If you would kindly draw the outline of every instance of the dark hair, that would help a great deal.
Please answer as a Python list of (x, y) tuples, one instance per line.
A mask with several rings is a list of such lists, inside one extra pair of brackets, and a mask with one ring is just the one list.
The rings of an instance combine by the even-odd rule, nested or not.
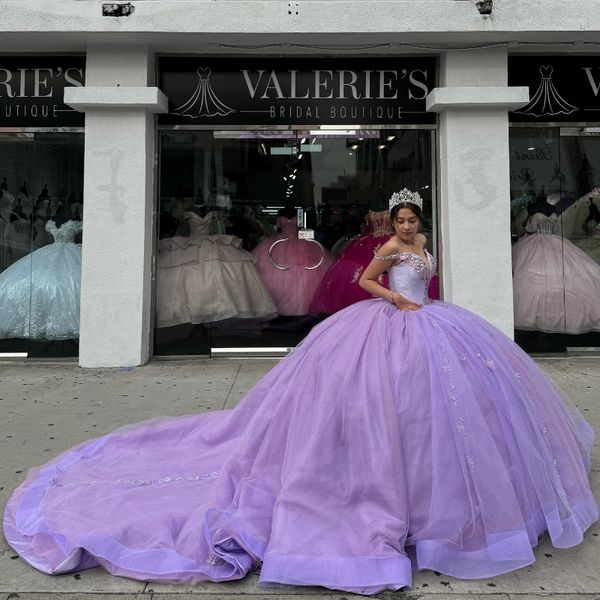
[(409, 202), (404, 202), (394, 206), (390, 212), (390, 220), (393, 226), (396, 217), (400, 209), (406, 208), (412, 211), (421, 223), (423, 219), (422, 214), (422, 209), (417, 205), (413, 203)]

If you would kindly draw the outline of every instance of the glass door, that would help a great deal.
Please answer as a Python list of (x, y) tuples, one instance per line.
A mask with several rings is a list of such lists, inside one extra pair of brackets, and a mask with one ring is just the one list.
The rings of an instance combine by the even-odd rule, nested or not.
[(600, 309), (596, 300), (600, 295), (600, 208), (598, 204), (600, 192), (600, 138), (594, 128), (512, 128), (511, 133), (511, 205), (513, 252), (513, 277), (516, 341), (528, 352), (563, 352), (597, 350), (600, 346)]
[(358, 128), (280, 130), (162, 131), (160, 137), (160, 201), (155, 354), (281, 353), (298, 344), (316, 323), (352, 303), (367, 297), (357, 281), (377, 248), (390, 237), (386, 203), (392, 192), (405, 187), (419, 190), (425, 199), (425, 213), (433, 247), (433, 130), (378, 130)]
[(82, 133), (48, 131), (28, 132), (0, 132), (0, 356), (47, 357), (78, 356), (81, 260), (81, 239), (84, 139)]
[(593, 127), (575, 129), (562, 127), (560, 137), (560, 165), (561, 195), (556, 207), (559, 217), (563, 246), (562, 251), (564, 271), (565, 325), (565, 343), (567, 351), (598, 351), (600, 347), (600, 240), (600, 128)]

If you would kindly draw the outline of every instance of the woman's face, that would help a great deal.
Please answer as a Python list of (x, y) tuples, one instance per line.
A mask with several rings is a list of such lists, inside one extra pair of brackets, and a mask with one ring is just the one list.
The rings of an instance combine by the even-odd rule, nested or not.
[(411, 243), (416, 235), (417, 234), (420, 223), (419, 217), (409, 208), (401, 208), (397, 212), (393, 222), (394, 229), (398, 237), (404, 242)]

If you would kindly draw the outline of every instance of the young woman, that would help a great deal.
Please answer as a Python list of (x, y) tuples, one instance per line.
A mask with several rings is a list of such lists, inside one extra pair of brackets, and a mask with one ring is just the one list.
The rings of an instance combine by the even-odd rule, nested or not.
[[(395, 233), (364, 272), (360, 285), (378, 297), (354, 304), (319, 324), (303, 342), (261, 380), (235, 409), (132, 425), (81, 445), (30, 473), (6, 506), (4, 529), (8, 542), (30, 564), (46, 573), (61, 573), (101, 565), (112, 574), (141, 579), (196, 582), (238, 579), (261, 566), (260, 582), (321, 586), (367, 594), (410, 586), (412, 568), (427, 568), (460, 578), (489, 577), (531, 564), (538, 537), (547, 530), (558, 548), (576, 545), (599, 514), (587, 480), (593, 434), (589, 426), (524, 352), (494, 327), (468, 311), (443, 302), (428, 302), (426, 291), (436, 265), (418, 232), (422, 203), (418, 194), (403, 189), (389, 200)], [(376, 283), (382, 270), (389, 271), (390, 290)]]

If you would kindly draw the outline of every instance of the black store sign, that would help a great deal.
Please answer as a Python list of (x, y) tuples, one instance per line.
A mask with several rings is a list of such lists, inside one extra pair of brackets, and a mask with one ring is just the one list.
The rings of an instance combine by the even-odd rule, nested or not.
[(159, 59), (159, 85), (170, 101), (169, 114), (159, 116), (159, 124), (221, 125), (342, 124), (427, 124), (436, 122), (435, 115), (425, 112), (425, 97), (435, 87), (436, 59), (431, 57), (337, 58), (214, 58), (198, 57), (164, 57)]
[(509, 86), (528, 86), (530, 91), (530, 103), (509, 115), (512, 122), (600, 122), (600, 56), (592, 55), (575, 55), (571, 56), (509, 56)]
[(85, 57), (62, 56), (14, 57), (0, 56), (0, 127), (47, 127), (84, 126), (84, 114), (65, 105), (63, 100), (65, 87), (84, 85)]

